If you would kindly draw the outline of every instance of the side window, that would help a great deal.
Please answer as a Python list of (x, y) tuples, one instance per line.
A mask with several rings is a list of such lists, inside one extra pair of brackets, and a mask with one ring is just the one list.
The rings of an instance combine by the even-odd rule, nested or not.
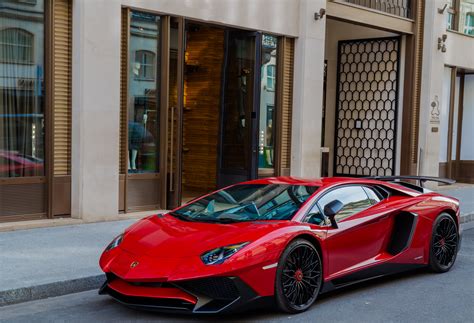
[(352, 215), (368, 208), (372, 205), (366, 194), (364, 190), (361, 186), (346, 186), (333, 190), (321, 197), (317, 203), (320, 209), (324, 211), (324, 207), (329, 203), (335, 200), (339, 200), (344, 205), (341, 211), (337, 214), (335, 218), (336, 222), (339, 222), (348, 217)]
[(305, 222), (318, 225), (329, 225), (330, 223), (329, 219), (322, 214), (317, 204), (315, 204), (309, 212)]
[(363, 188), (367, 195), (370, 201), (371, 205), (374, 205), (381, 201), (381, 199), (377, 193), (372, 188), (368, 187), (363, 187)]

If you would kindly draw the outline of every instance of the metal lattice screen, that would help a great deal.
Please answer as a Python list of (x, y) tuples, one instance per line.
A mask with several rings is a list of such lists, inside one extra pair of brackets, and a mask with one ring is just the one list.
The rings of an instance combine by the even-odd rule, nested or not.
[(399, 55), (400, 38), (391, 38), (343, 41), (339, 42), (338, 55), (338, 87), (336, 113), (335, 160), (334, 170), (335, 175), (357, 176), (374, 175), (393, 175), (395, 167), (396, 132), (398, 97)]

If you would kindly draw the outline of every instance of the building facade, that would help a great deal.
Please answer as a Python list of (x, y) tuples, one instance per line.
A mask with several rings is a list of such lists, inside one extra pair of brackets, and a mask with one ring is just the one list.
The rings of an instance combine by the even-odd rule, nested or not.
[(0, 7), (0, 221), (70, 216), (87, 220), (110, 218), (122, 213), (172, 208), (202, 193), (237, 182), (262, 177), (285, 175), (310, 177), (415, 174), (452, 177), (465, 182), (474, 182), (474, 152), (469, 142), (474, 105), (472, 94), (474, 62), (473, 7), (473, 0), (458, 0), (444, 6), (445, 1), (399, 0), (295, 0), (185, 1), (122, 0), (95, 1), (74, 0), (5, 0)]

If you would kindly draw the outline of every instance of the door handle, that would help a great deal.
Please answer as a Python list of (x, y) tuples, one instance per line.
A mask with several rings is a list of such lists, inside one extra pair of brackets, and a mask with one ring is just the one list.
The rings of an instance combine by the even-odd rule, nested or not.
[(169, 186), (171, 191), (174, 191), (174, 163), (173, 165), (174, 157), (174, 115), (175, 107), (171, 106), (170, 131), (170, 159), (169, 157), (170, 162), (170, 166), (169, 170), (170, 178), (169, 180), (170, 182)]

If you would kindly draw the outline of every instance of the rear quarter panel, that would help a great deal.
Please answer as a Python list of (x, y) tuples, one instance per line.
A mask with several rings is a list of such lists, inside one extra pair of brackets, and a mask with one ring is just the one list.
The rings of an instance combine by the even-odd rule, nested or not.
[[(444, 212), (449, 213), (455, 220), (459, 227), (459, 201), (453, 198), (448, 197), (432, 192), (433, 193), (422, 194), (415, 198), (416, 203), (407, 208), (403, 209), (403, 211), (410, 212), (418, 215), (418, 220), (415, 232), (409, 249), (394, 260), (396, 262), (403, 263), (420, 262), (424, 264), (427, 264), (429, 260), (429, 248), (431, 240), (432, 231), (434, 222), (439, 215)], [(423, 254), (423, 258), (420, 258), (419, 254)]]

